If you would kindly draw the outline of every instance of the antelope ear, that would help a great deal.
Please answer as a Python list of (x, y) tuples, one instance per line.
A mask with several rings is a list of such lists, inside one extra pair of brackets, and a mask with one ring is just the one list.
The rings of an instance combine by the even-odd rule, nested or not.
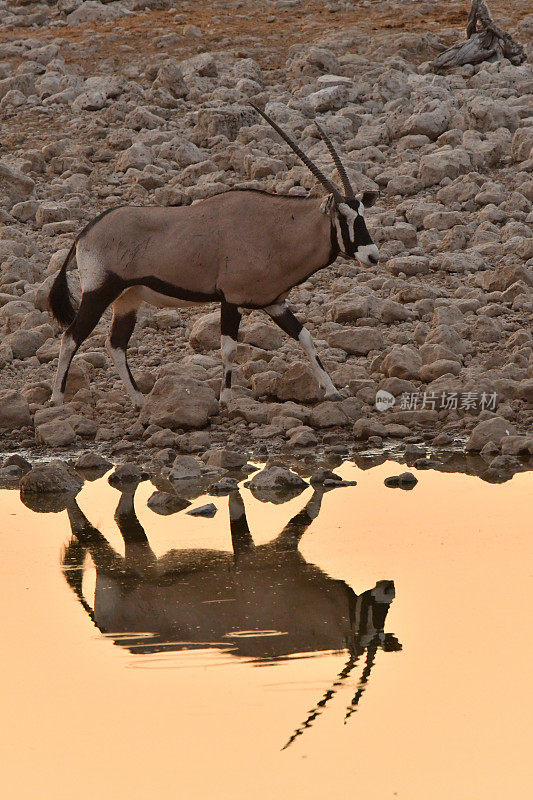
[(374, 205), (378, 197), (378, 193), (374, 191), (365, 191), (362, 196), (361, 201), (365, 208), (369, 208)]
[(320, 206), (320, 211), (326, 215), (331, 215), (335, 204), (333, 193), (324, 198), (324, 199)]

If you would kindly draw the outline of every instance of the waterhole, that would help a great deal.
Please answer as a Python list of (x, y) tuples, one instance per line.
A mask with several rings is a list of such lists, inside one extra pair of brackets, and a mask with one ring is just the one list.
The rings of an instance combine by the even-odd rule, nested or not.
[[(310, 486), (287, 502), (261, 502), (243, 485), (226, 497), (197, 497), (190, 508), (163, 517), (146, 506), (154, 487), (149, 481), (114, 489), (105, 476), (85, 483), (77, 497), (60, 511), (39, 514), (23, 505), (17, 491), (0, 491), (2, 560), (3, 786), (7, 796), (22, 798), (203, 798), (271, 800), (276, 797), (321, 799), (330, 795), (441, 800), (522, 796), (530, 765), (531, 588), (533, 472), (520, 473), (505, 483), (491, 484), (471, 475), (411, 470), (419, 481), (411, 491), (386, 487), (383, 480), (402, 471), (388, 461), (367, 471), (345, 462), (336, 472), (356, 484), (327, 491)], [(212, 502), (218, 509), (213, 518), (191, 517), (186, 510)]]

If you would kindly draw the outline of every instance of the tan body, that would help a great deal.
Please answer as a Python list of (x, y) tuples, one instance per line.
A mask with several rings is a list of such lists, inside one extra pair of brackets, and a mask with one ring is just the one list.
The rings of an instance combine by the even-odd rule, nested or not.
[(122, 207), (108, 213), (77, 241), (77, 257), (83, 291), (91, 291), (98, 287), (107, 273), (116, 273), (130, 285), (145, 285), (146, 280), (154, 277), (176, 290), (204, 295), (207, 302), (222, 298), (236, 306), (257, 308), (271, 305), (287, 294), (292, 287), (329, 262), (332, 250), (330, 217), (320, 211), (322, 198), (297, 198), (271, 195), (252, 191), (231, 191), (184, 207)]
[[(187, 643), (189, 647), (197, 646), (231, 645), (234, 654), (261, 658), (286, 655), (296, 652), (343, 649), (353, 632), (350, 625), (348, 597), (345, 584), (331, 579), (315, 566), (306, 563), (299, 553), (282, 553), (265, 544), (235, 561), (232, 553), (209, 551), (171, 551), (155, 565), (152, 575), (147, 574), (128, 592), (124, 592), (121, 577), (97, 572), (94, 602), (95, 622), (101, 630), (117, 633), (152, 633), (156, 641)], [(168, 576), (159, 582), (156, 573)], [(270, 631), (271, 635), (261, 636), (261, 631)], [(256, 635), (243, 636), (244, 631)]]

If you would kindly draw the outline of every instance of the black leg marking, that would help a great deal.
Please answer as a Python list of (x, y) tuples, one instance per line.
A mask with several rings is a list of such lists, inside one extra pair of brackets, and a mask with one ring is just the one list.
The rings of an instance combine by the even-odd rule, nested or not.
[(323, 492), (322, 488), (315, 488), (311, 498), (302, 510), (295, 515), (276, 538), (273, 543), (276, 549), (288, 551), (293, 550), (297, 550), (301, 539), (311, 524), (317, 517), (320, 511), (322, 502)]
[(82, 294), (80, 306), (74, 320), (64, 333), (72, 338), (75, 346), (61, 383), (61, 391), (64, 392), (72, 359), (83, 342), (93, 331), (107, 307), (116, 299), (123, 289), (120, 280), (112, 276), (99, 289)]
[(238, 332), (241, 319), (241, 314), (238, 307), (223, 300), (221, 303), (221, 334), (229, 336), (235, 340), (237, 340)]
[(221, 350), (223, 366), (223, 376), (221, 394), (221, 402), (227, 402), (232, 381), (232, 367), (236, 352), (237, 346), (238, 332), (241, 319), (241, 314), (238, 307), (223, 300), (221, 303)]
[(112, 348), (116, 349), (120, 349), (124, 351), (124, 357), (128, 374), (135, 391), (139, 391), (138, 387), (130, 369), (127, 358), (127, 347), (135, 326), (137, 315), (136, 311), (131, 311), (126, 314), (121, 316), (114, 316), (110, 332), (109, 341)]
[(282, 302), (271, 306), (265, 307), (266, 312), (281, 329), (294, 339), (298, 341), (310, 360), (312, 369), (321, 387), (324, 389), (326, 398), (340, 399), (340, 396), (326, 371), (325, 370), (317, 354), (311, 336), (309, 332), (296, 317)]
[(298, 340), (303, 327), (302, 323), (299, 321), (290, 309), (284, 307), (279, 313), (276, 311), (271, 311), (267, 312), (274, 322), (286, 333), (294, 339)]
[(136, 320), (136, 311), (131, 311), (124, 315), (115, 317), (113, 319), (110, 335), (110, 342), (112, 347), (126, 350), (135, 326)]
[(66, 389), (66, 386), (68, 375), (73, 358), (77, 351), (78, 347), (77, 345), (76, 348), (70, 357), (66, 370), (61, 383), (61, 393), (64, 394)]
[(240, 493), (237, 489), (229, 495), (230, 528), (235, 561), (240, 555), (254, 551), (254, 542), (248, 526), (244, 504)]

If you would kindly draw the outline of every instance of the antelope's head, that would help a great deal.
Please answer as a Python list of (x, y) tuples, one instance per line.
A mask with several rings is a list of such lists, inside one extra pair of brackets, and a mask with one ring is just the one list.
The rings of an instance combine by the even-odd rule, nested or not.
[(251, 103), (254, 109), (275, 129), (313, 174), (328, 191), (329, 195), (321, 205), (321, 211), (330, 217), (340, 253), (345, 257), (357, 260), (364, 266), (372, 266), (379, 262), (379, 252), (368, 231), (364, 217), (365, 209), (373, 205), (377, 196), (376, 192), (365, 191), (360, 198), (356, 197), (345, 169), (340, 158), (327, 134), (317, 122), (314, 122), (322, 139), (326, 145), (332, 158), (342, 183), (343, 192), (308, 158), (288, 134), (284, 131), (263, 111)]
[(377, 637), (384, 640), (385, 636), (384, 631), (385, 621), (391, 604), (395, 596), (395, 589), (394, 582), (390, 580), (380, 580), (373, 589), (364, 592), (358, 596), (355, 605), (352, 623), (356, 632), (357, 638), (360, 645), (365, 647)]
[(347, 196), (338, 198), (334, 194), (330, 194), (323, 203), (321, 207), (324, 213), (329, 214), (335, 227), (337, 242), (341, 254), (346, 257), (356, 259), (364, 266), (369, 266), (377, 264), (379, 260), (379, 252), (371, 237), (367, 228), (364, 215), (365, 209), (374, 204), (377, 196), (375, 192), (365, 191), (360, 198)]

